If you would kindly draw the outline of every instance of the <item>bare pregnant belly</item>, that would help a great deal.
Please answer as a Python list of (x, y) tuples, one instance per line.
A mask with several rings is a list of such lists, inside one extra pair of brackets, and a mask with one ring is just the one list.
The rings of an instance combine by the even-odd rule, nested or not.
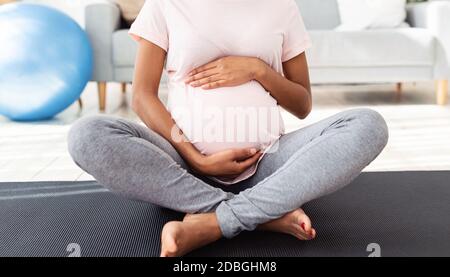
[(194, 88), (178, 84), (170, 86), (169, 103), (169, 108), (173, 117), (186, 136), (201, 153), (208, 155), (228, 149), (252, 147), (264, 149), (276, 141), (283, 132), (284, 128), (276, 100), (256, 81), (252, 81), (236, 87), (227, 87), (210, 90), (204, 90), (200, 88)]

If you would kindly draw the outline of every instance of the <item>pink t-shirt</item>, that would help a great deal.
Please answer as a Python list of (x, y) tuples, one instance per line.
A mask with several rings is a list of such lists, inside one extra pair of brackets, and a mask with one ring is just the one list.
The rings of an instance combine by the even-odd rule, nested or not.
[[(193, 69), (222, 57), (231, 56), (257, 57), (264, 61), (280, 74), (283, 74), (282, 63), (291, 59), (304, 52), (311, 44), (295, 0), (147, 0), (139, 15), (129, 31), (133, 38), (137, 40), (143, 38), (155, 44), (167, 52), (166, 70), (169, 77), (169, 94), (167, 107), (173, 118), (186, 136), (201, 153), (208, 155), (227, 149), (252, 147), (263, 149), (264, 153), (275, 151), (278, 139), (284, 132), (284, 126), (277, 101), (255, 80), (239, 86), (205, 90), (189, 86), (184, 83), (187, 74)], [(256, 172), (257, 164), (238, 176), (211, 178), (224, 184), (234, 184), (252, 176)]]

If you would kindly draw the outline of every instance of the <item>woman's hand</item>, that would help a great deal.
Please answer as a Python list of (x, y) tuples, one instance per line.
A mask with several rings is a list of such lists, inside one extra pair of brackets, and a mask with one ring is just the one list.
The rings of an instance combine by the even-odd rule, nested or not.
[(238, 86), (258, 78), (263, 73), (267, 66), (263, 61), (257, 58), (247, 57), (230, 56), (228, 57), (221, 58), (205, 65), (199, 67), (190, 72), (184, 82), (194, 87), (200, 87), (205, 90), (210, 89), (214, 89), (220, 87), (229, 87)]
[(232, 150), (227, 150), (208, 156), (202, 156), (195, 161), (194, 160), (191, 164), (196, 172), (206, 175), (211, 176), (229, 176), (238, 175), (242, 173), (247, 169), (256, 163), (261, 156), (262, 152), (255, 149), (230, 149)]

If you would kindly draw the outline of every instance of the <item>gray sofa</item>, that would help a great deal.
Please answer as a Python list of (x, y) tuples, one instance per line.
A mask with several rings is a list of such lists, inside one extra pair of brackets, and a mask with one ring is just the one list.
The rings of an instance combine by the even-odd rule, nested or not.
[[(307, 28), (310, 32), (314, 46), (307, 52), (312, 84), (379, 83), (398, 83), (410, 81), (437, 80), (437, 103), (443, 105), (447, 102), (450, 56), (450, 1), (434, 1), (426, 3), (409, 4), (407, 8), (408, 14), (407, 21), (412, 28), (404, 28), (340, 32), (333, 30), (341, 23), (336, 0), (297, 0)], [(106, 98), (106, 82), (128, 83), (132, 81), (136, 44), (121, 27), (120, 13), (118, 7), (110, 3), (87, 5), (85, 26), (93, 47), (95, 59), (93, 76), (92, 80), (98, 82), (100, 110), (104, 110)]]

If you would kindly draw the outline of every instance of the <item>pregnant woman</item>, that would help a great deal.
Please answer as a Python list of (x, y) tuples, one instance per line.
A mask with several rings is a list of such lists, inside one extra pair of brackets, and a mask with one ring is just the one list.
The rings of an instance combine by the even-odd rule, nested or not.
[[(69, 133), (69, 150), (75, 162), (111, 191), (128, 198), (149, 202), (167, 208), (186, 213), (185, 220), (169, 222), (164, 226), (161, 236), (161, 256), (179, 256), (224, 237), (231, 238), (243, 231), (260, 230), (286, 233), (303, 240), (313, 239), (317, 235), (310, 219), (301, 208), (307, 202), (335, 191), (350, 183), (384, 148), (388, 139), (388, 130), (385, 122), (379, 114), (369, 109), (357, 109), (342, 112), (305, 128), (285, 134), (279, 106), (303, 120), (311, 111), (312, 104), (305, 50), (311, 45), (295, 0), (148, 0), (130, 30), (130, 34), (138, 43), (138, 49), (133, 87), (133, 108), (146, 126), (119, 118), (99, 116), (82, 119), (75, 124)], [(169, 75), (169, 98), (167, 109), (158, 98), (158, 89), (163, 68)]]

